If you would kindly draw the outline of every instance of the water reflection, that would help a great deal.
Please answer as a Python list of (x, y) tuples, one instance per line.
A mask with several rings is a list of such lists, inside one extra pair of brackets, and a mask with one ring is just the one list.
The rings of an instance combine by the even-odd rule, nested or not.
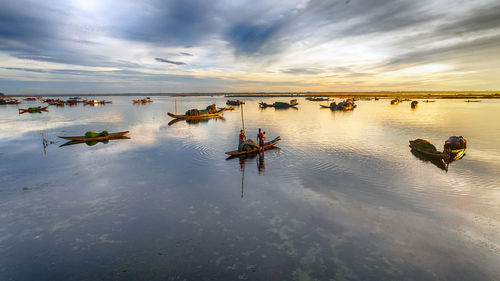
[(188, 124), (190, 125), (194, 125), (202, 123), (208, 123), (210, 119), (211, 120), (212, 120), (224, 122), (227, 120), (222, 116), (210, 116), (212, 117), (207, 117), (196, 119), (188, 119), (176, 118), (172, 120), (168, 123), (168, 126), (171, 126), (179, 122), (184, 121)]
[(129, 137), (125, 136), (121, 136), (119, 137), (115, 137), (111, 139), (94, 141), (88, 141), (76, 140), (72, 140), (60, 145), (59, 147), (61, 147), (79, 144), (85, 143), (88, 146), (93, 146), (99, 143), (106, 144), (107, 144), (111, 141), (119, 140), (132, 139)]

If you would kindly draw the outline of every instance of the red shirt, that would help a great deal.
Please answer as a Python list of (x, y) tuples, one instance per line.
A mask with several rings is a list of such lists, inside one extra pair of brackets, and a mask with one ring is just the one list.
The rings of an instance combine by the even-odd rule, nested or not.
[(260, 131), (257, 135), (257, 139), (259, 142), (262, 138), (263, 135)]
[(240, 141), (245, 141), (246, 139), (246, 137), (244, 133), (242, 133), (244, 132), (240, 133), (239, 138)]

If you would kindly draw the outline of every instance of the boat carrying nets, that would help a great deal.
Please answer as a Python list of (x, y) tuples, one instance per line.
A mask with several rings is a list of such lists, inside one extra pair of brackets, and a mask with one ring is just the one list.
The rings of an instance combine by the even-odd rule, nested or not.
[(108, 136), (108, 131), (105, 130), (103, 131), (99, 133), (98, 133), (91, 131), (87, 131), (85, 134), (85, 138), (92, 138), (99, 137)]
[(200, 111), (197, 109), (191, 109), (187, 111), (186, 111), (185, 115), (192, 116), (196, 116), (200, 115)]
[(245, 141), (239, 146), (239, 151), (249, 151), (258, 148), (257, 144), (251, 139), (249, 139)]

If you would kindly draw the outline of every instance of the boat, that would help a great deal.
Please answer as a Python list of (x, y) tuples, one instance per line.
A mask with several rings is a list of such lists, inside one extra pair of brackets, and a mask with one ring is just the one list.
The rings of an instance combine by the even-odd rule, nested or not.
[(390, 104), (391, 102), (391, 105), (397, 105), (399, 103), (399, 99), (396, 98), (396, 99), (391, 100)]
[(231, 107), (218, 107), (219, 110), (224, 109), (227, 111), (233, 111), (234, 109), (234, 108), (230, 106)]
[(306, 98), (306, 100), (313, 101), (329, 101), (329, 98), (319, 97), (308, 97), (310, 98)]
[(415, 139), (417, 140), (409, 141), (410, 145), (409, 145), (411, 149), (416, 151), (422, 155), (429, 158), (434, 159), (447, 159), (448, 157), (448, 153), (445, 153), (437, 151), (436, 147), (429, 141), (422, 139)]
[(115, 139), (120, 138), (129, 133), (129, 131), (124, 131), (122, 132), (112, 133), (105, 136), (94, 137), (88, 138), (84, 136), (59, 136), (59, 138), (61, 138), (73, 141), (80, 141), (84, 142), (95, 141), (107, 140), (111, 139)]
[(37, 106), (39, 107), (30, 107), (26, 109), (22, 108), (19, 108), (19, 112), (22, 113), (40, 113), (42, 111), (48, 111), (47, 108), (49, 107), (43, 107)]
[(296, 108), (296, 107), (298, 104), (296, 99), (292, 100), (291, 99), (290, 103), (282, 102), (275, 102), (272, 104), (268, 104), (263, 102), (259, 103), (259, 106), (262, 108), (272, 107), (277, 108), (292, 108), (290, 107)]
[[(244, 156), (254, 154), (259, 152), (259, 149), (257, 148), (254, 149), (246, 151), (240, 151), (238, 150), (227, 152), (224, 153), (231, 156)], [(263, 149), (266, 150), (273, 148), (277, 143), (281, 141), (280, 135), (274, 139), (268, 142), (264, 143)]]
[(151, 103), (152, 101), (148, 96), (147, 98), (139, 100), (133, 100), (134, 105), (135, 103), (140, 104)]
[(319, 105), (323, 108), (328, 108), (335, 111), (337, 110), (342, 111), (351, 111), (358, 106), (351, 101), (347, 100), (346, 101), (337, 103), (333, 102), (328, 106), (324, 105)]
[(196, 119), (179, 119), (181, 118), (172, 119), (168, 124), (168, 126), (171, 126), (179, 122), (184, 121), (190, 125), (193, 125), (201, 123), (208, 122), (213, 119), (217, 120), (226, 121), (226, 120), (224, 117), (220, 116), (211, 116), (213, 117), (208, 117)]
[(102, 104), (104, 105), (108, 103), (112, 103), (110, 101), (100, 100), (102, 101), (94, 100), (83, 100), (84, 105), (95, 105)]
[(239, 106), (237, 105), (245, 104), (245, 102), (238, 100), (229, 100), (225, 103), (228, 105)]
[(423, 100), (425, 101), (421, 101), (424, 102), (428, 103), (431, 102), (435, 102), (435, 100)]
[(89, 146), (93, 146), (98, 143), (103, 143), (105, 144), (109, 142), (109, 140), (115, 140), (130, 139), (130, 137), (126, 136), (123, 136), (119, 137), (115, 137), (111, 139), (94, 141), (77, 141), (71, 140), (65, 143), (60, 145), (59, 147), (69, 146), (79, 144), (85, 143), (86, 144)]
[(37, 99), (36, 98), (32, 98), (28, 97), (29, 98), (24, 98), (25, 101), (36, 101)]
[(412, 101), (411, 103), (411, 107), (412, 109), (416, 109), (418, 106), (418, 101)]
[(467, 100), (464, 102), (481, 102), (481, 100)]
[(196, 115), (176, 115), (172, 113), (169, 112), (167, 113), (170, 117), (178, 119), (195, 119), (210, 118), (215, 117), (226, 111), (226, 108), (222, 108), (224, 109), (219, 109), (219, 110), (213, 113), (204, 114)]

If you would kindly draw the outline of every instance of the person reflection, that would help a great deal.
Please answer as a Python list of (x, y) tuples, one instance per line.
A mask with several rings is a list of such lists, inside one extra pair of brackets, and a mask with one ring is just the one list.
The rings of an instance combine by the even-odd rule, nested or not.
[(265, 168), (264, 153), (259, 153), (258, 158), (256, 162), (257, 162), (257, 167), (259, 174), (259, 175), (265, 173)]

